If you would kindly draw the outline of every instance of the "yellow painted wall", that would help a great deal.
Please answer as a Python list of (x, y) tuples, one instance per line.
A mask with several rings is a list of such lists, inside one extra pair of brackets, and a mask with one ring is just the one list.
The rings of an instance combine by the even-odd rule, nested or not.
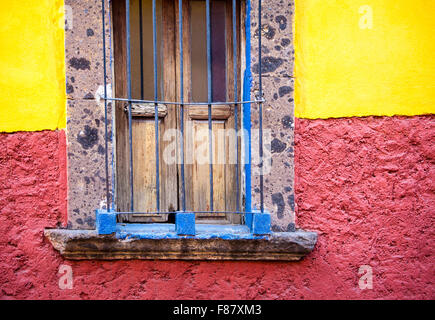
[(64, 7), (63, 0), (0, 0), (0, 132), (29, 131), (49, 129), (64, 128), (66, 121), (65, 66), (64, 23)]
[[(435, 0), (296, 0), (295, 41), (296, 62), (295, 67), (296, 86), (295, 95), (295, 113), (297, 117), (314, 118), (377, 115), (411, 115), (435, 113), (435, 60), (433, 56), (435, 49), (434, 33), (435, 27)], [(0, 0), (0, 131), (12, 132), (64, 128), (66, 120), (65, 68), (64, 60), (64, 19), (63, 0)]]
[(303, 118), (320, 118), (377, 115), (413, 115), (435, 113), (435, 35), (435, 0), (296, 0), (295, 35), (295, 52), (296, 56), (295, 69), (295, 116)]

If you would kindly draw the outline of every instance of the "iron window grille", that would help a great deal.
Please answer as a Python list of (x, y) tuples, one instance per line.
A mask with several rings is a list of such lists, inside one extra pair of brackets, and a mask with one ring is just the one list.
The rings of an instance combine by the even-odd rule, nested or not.
[[(181, 133), (179, 151), (181, 155), (180, 173), (181, 177), (181, 195), (180, 207), (176, 214), (176, 229), (178, 235), (194, 235), (195, 231), (191, 229), (193, 222), (193, 229), (195, 222), (195, 214), (214, 214), (218, 213), (241, 214), (245, 222), (254, 234), (270, 234), (270, 216), (264, 207), (263, 156), (263, 116), (262, 59), (261, 55), (262, 39), (261, 25), (262, 9), (261, 0), (258, 3), (258, 77), (259, 93), (255, 99), (250, 98), (250, 88), (244, 93), (244, 97), (238, 96), (238, 67), (236, 58), (238, 54), (236, 23), (237, 17), (236, 6), (237, 0), (232, 0), (232, 16), (234, 101), (213, 101), (211, 82), (212, 74), (211, 51), (210, 0), (205, 0), (206, 5), (207, 63), (207, 101), (201, 102), (186, 102), (183, 92), (183, 47), (183, 0), (178, 0), (178, 31), (180, 71), (178, 80), (180, 84), (180, 101), (162, 101), (158, 99), (157, 66), (157, 29), (156, 0), (152, 0), (153, 57), (154, 89), (154, 100), (138, 99), (133, 99), (132, 94), (130, 0), (125, 0), (125, 8), (126, 30), (125, 40), (127, 67), (127, 98), (115, 97), (108, 97), (107, 80), (105, 12), (105, 0), (102, 0), (102, 22), (104, 83), (105, 155), (106, 196), (107, 210), (97, 210), (97, 228), (100, 234), (105, 234), (113, 232), (117, 217), (121, 214), (169, 214), (174, 212), (165, 212), (160, 209), (160, 171), (159, 162), (160, 152), (158, 135), (159, 137), (159, 104), (176, 106), (179, 117), (179, 126)], [(239, 115), (237, 106), (246, 106), (250, 109), (251, 104), (258, 104), (259, 148), (259, 178), (260, 210), (254, 210), (250, 208), (242, 208), (240, 201), (240, 178), (238, 173), (241, 165), (238, 156), (236, 156), (236, 178), (237, 202), (235, 211), (214, 211), (213, 199), (214, 195), (213, 186), (212, 109), (215, 105), (233, 106), (235, 121), (235, 130), (238, 134)], [(207, 106), (208, 110), (209, 178), (209, 202), (210, 211), (192, 211), (186, 205), (184, 126), (185, 106)], [(157, 208), (156, 212), (135, 212), (134, 208), (133, 185), (133, 165), (132, 120), (132, 103), (154, 105), (155, 150), (156, 157), (155, 166), (156, 202)], [(117, 212), (115, 202), (115, 188), (110, 186), (109, 165), (109, 157), (114, 157), (114, 149), (109, 153), (108, 110), (108, 102), (116, 102), (121, 101), (127, 103), (128, 123), (128, 132), (130, 195), (130, 211)], [(237, 155), (239, 148), (239, 141), (236, 137), (235, 149)], [(143, 45), (141, 36), (140, 54), (142, 55)], [(248, 146), (250, 155), (251, 151), (250, 136)], [(141, 68), (141, 78), (143, 82), (143, 72)], [(142, 33), (142, 20), (139, 25)], [(112, 200), (110, 192), (112, 188)]]

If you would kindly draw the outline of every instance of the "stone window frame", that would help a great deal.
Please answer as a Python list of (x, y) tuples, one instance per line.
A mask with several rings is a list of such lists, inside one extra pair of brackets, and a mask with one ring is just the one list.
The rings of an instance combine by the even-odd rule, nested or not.
[[(95, 85), (102, 82), (102, 57), (98, 57), (102, 51), (102, 43), (94, 40), (99, 26), (101, 30), (101, 1), (95, 0), (91, 5), (86, 1), (65, 0), (66, 4), (75, 12), (88, 18), (84, 20), (95, 27), (80, 25), (76, 29), (66, 29), (66, 41), (68, 112), (67, 128), (68, 134), (69, 207), (68, 214), (68, 225), (66, 229), (46, 229), (44, 233), (56, 249), (65, 257), (71, 259), (186, 259), (215, 260), (283, 260), (290, 261), (299, 260), (314, 249), (317, 238), (317, 233), (294, 229), (294, 221), (285, 228), (272, 226), (272, 232), (255, 232), (255, 223), (248, 226), (242, 225), (238, 228), (230, 228), (223, 226), (206, 230), (200, 230), (195, 236), (179, 233), (155, 225), (148, 225), (140, 230), (131, 230), (113, 220), (113, 212), (107, 211), (104, 200), (100, 201), (98, 209), (87, 207), (88, 212), (83, 215), (78, 208), (71, 208), (71, 202), (82, 201), (86, 202), (91, 198), (90, 193), (95, 194), (105, 189), (104, 175), (98, 170), (93, 176), (83, 176), (89, 167), (101, 162), (105, 151), (101, 143), (101, 130), (97, 129), (105, 121), (101, 116), (104, 106), (101, 96), (104, 89), (100, 84), (96, 90)], [(246, 30), (250, 40), (246, 42), (250, 49), (258, 29), (253, 34), (250, 29), (256, 26), (254, 9), (258, 0), (246, 0), (247, 19)], [(267, 72), (272, 72), (286, 62), (282, 59), (265, 56), (263, 62), (263, 66)], [(247, 59), (245, 79), (251, 81), (251, 68), (255, 75), (256, 59), (253, 49), (253, 58)], [(272, 215), (272, 220), (281, 213), (282, 193), (273, 193), (271, 202), (277, 205), (278, 212)], [(277, 29), (265, 23), (261, 31), (267, 40), (271, 40)], [(289, 86), (281, 86), (271, 100), (276, 100), (292, 91)], [(258, 230), (266, 226), (271, 221), (259, 216)], [(281, 15), (274, 18), (280, 31), (285, 24)], [(106, 6), (106, 29), (110, 21), (110, 9)], [(251, 94), (255, 94), (257, 82), (252, 78)], [(281, 144), (275, 138), (272, 142), (272, 152)], [(89, 190), (83, 183), (83, 179), (86, 185), (94, 183), (94, 190)], [(110, 43), (110, 33), (106, 33), (106, 40)], [(111, 114), (112, 106), (109, 102), (108, 107)], [(76, 165), (83, 159), (84, 165)], [(87, 72), (92, 67), (96, 72)], [(89, 59), (83, 57), (83, 50)], [(68, 28), (73, 24), (68, 21)], [(111, 139), (109, 148), (113, 147)], [(88, 152), (97, 149), (96, 153)], [(276, 2), (275, 6), (283, 5)], [(112, 169), (109, 176), (113, 177)], [(267, 52), (268, 48), (261, 49)], [(285, 42), (282, 38), (281, 45)]]

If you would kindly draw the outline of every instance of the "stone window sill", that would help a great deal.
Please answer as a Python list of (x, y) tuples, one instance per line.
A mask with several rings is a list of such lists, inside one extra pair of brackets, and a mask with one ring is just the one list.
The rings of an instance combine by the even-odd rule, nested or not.
[(112, 260), (117, 259), (169, 259), (192, 260), (265, 260), (298, 261), (313, 250), (317, 240), (317, 234), (313, 232), (298, 230), (294, 232), (273, 232), (268, 235), (257, 236), (252, 234), (247, 226), (242, 225), (232, 226), (225, 226), (197, 225), (197, 234), (193, 236), (181, 236), (176, 234), (174, 224), (118, 224), (114, 233), (110, 235), (100, 235), (94, 230), (45, 229), (44, 235), (60, 253), (64, 258), (77, 260), (90, 259)]

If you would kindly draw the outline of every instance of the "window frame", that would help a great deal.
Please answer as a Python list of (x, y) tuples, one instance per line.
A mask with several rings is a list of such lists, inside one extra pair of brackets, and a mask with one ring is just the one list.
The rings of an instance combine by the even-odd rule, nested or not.
[[(168, 85), (167, 82), (177, 82), (180, 75), (180, 64), (179, 60), (180, 49), (178, 43), (178, 11), (177, 0), (169, 1), (162, 0), (163, 10), (169, 13), (168, 17), (162, 19), (163, 29), (172, 30), (175, 34), (166, 33), (162, 36), (163, 44), (163, 52), (162, 65), (168, 64), (169, 68), (163, 68), (164, 88), (165, 93), (161, 100), (168, 101), (180, 101), (180, 94), (179, 85)], [(124, 109), (125, 101), (115, 101), (115, 148), (116, 152), (115, 163), (116, 168), (114, 193), (116, 201), (116, 210), (126, 213), (129, 202), (128, 189), (129, 182), (128, 145), (128, 123)], [(112, 19), (111, 23), (114, 53), (113, 73), (114, 91), (116, 97), (127, 98), (127, 74), (126, 47), (125, 43), (126, 25), (125, 9), (126, 0), (111, 1)], [(248, 158), (243, 167), (239, 165), (238, 173), (240, 182), (239, 187), (239, 200), (243, 209), (237, 211), (246, 212), (251, 212), (251, 193), (247, 183), (250, 183), (251, 166), (250, 153), (244, 153), (245, 149), (250, 149), (250, 120), (245, 118), (250, 115), (250, 103), (237, 105), (239, 115), (239, 130), (243, 129), (249, 136), (239, 139), (238, 158), (244, 157)], [(248, 59), (244, 56), (250, 39), (246, 40), (246, 0), (236, 0), (237, 8), (236, 12), (237, 20), (237, 41), (238, 47), (237, 51), (238, 63), (237, 86), (239, 101), (243, 95), (249, 101), (250, 81), (245, 80), (247, 74), (243, 70)], [(233, 76), (232, 71), (233, 56), (232, 39), (227, 41), (227, 76), (227, 96), (227, 101), (231, 101), (234, 94), (231, 82)], [(145, 218), (136, 220), (129, 218), (129, 214), (120, 214), (119, 222), (165, 222), (159, 218), (166, 214), (142, 214)], [(183, 72), (185, 83), (190, 81), (190, 50), (183, 50)], [(190, 32), (190, 14), (183, 14), (183, 42), (189, 42)], [(228, 214), (226, 221), (230, 223), (243, 224), (245, 219), (241, 213)], [(190, 84), (183, 87), (184, 95), (190, 98), (191, 94)], [(226, 25), (230, 30), (231, 7), (226, 13), (227, 18)], [(183, 1), (183, 12), (189, 12), (189, 1)], [(218, 220), (210, 220), (210, 224), (219, 223)], [(231, 4), (231, 0), (224, 0), (227, 5)], [(173, 41), (168, 41), (168, 37), (174, 37)], [(178, 182), (180, 186), (180, 176)]]

